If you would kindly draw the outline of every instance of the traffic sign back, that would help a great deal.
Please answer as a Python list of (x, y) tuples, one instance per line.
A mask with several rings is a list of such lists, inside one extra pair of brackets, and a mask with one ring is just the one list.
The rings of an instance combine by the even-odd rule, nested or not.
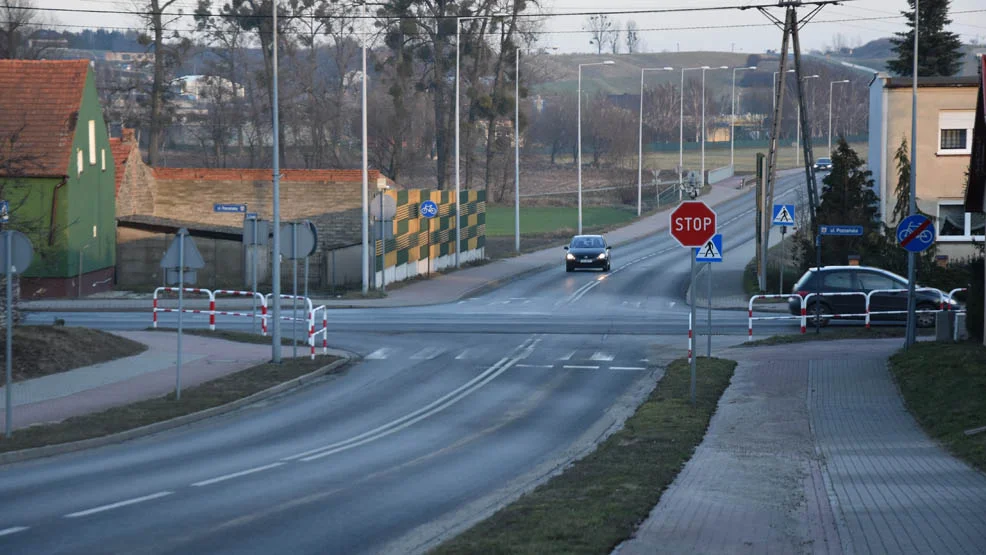
[(702, 201), (687, 201), (681, 203), (670, 215), (670, 234), (684, 247), (700, 247), (705, 245), (716, 232), (717, 214)]

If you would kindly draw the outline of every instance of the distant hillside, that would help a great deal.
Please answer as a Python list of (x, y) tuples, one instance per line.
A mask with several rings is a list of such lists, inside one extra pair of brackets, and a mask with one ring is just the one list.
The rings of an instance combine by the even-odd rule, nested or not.
[[(858, 65), (868, 67), (885, 73), (887, 61), (895, 57), (895, 53), (892, 49), (894, 45), (889, 37), (874, 40), (854, 49), (844, 49), (839, 52), (834, 52), (822, 54), (832, 60), (844, 61)], [(986, 46), (964, 45), (965, 56), (963, 67), (959, 75), (977, 75), (976, 54), (986, 53)]]

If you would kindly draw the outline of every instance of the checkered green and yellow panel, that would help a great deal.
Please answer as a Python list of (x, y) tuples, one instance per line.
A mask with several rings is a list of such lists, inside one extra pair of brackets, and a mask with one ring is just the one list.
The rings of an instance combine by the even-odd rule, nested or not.
[[(449, 191), (410, 189), (385, 193), (395, 198), (397, 207), (393, 223), (394, 238), (386, 240), (386, 267), (433, 258), (455, 253), (455, 212), (454, 193)], [(460, 252), (485, 247), (486, 201), (486, 192), (482, 190), (460, 191), (460, 207), (459, 216), (461, 241)], [(420, 204), (427, 200), (435, 202), (439, 208), (437, 217), (429, 219), (422, 217), (419, 210)], [(376, 268), (380, 267), (384, 250), (380, 240), (375, 240)]]

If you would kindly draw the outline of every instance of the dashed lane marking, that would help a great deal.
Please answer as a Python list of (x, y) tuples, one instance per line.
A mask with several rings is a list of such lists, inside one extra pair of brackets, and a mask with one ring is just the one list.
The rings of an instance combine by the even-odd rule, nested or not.
[(274, 463), (237, 472), (198, 482), (192, 484), (193, 487), (200, 487), (209, 485), (240, 477), (260, 472), (283, 465), (285, 463), (279, 462)]
[(136, 504), (164, 497), (174, 493), (170, 491), (163, 491), (145, 496), (130, 499), (77, 512), (72, 513), (65, 515), (65, 518), (76, 518), (111, 510), (122, 507)]

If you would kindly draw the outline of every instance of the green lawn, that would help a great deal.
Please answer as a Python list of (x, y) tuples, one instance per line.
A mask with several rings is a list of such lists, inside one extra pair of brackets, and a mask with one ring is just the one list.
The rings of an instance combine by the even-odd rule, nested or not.
[[(544, 233), (565, 230), (576, 230), (578, 221), (577, 207), (521, 207), (521, 234)], [(607, 226), (629, 222), (635, 217), (635, 212), (628, 209), (609, 207), (587, 207), (583, 206), (583, 229), (599, 226)], [(512, 236), (514, 232), (514, 208), (510, 206), (488, 206), (486, 216), (486, 232), (488, 236)]]

